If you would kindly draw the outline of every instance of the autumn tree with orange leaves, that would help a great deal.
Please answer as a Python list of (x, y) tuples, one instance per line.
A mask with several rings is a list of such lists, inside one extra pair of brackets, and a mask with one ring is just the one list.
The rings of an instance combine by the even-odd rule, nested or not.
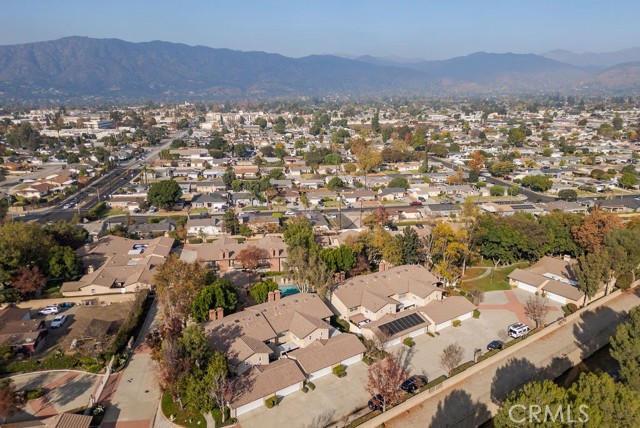
[(613, 214), (604, 212), (596, 207), (591, 214), (587, 215), (581, 225), (572, 227), (572, 233), (575, 240), (587, 253), (594, 253), (602, 250), (606, 235), (611, 231), (622, 228), (622, 223), (620, 219)]
[(484, 167), (485, 158), (483, 154), (479, 151), (475, 151), (472, 155), (471, 159), (468, 163), (467, 167), (471, 170), (478, 172)]
[(257, 269), (260, 265), (260, 261), (267, 259), (269, 255), (266, 249), (255, 247), (257, 246), (248, 246), (248, 247), (240, 251), (236, 257), (236, 261), (240, 262), (243, 268), (244, 269), (253, 270)]

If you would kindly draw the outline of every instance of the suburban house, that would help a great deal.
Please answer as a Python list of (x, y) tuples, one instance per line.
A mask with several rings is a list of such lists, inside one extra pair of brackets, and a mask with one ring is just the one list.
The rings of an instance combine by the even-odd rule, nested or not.
[(387, 347), (399, 344), (404, 337), (413, 337), (428, 332), (434, 332), (451, 325), (453, 320), (463, 320), (472, 317), (475, 306), (465, 298), (451, 297), (445, 298), (440, 281), (424, 267), (415, 265), (403, 265), (367, 275), (358, 276), (338, 284), (331, 290), (330, 303), (334, 311), (338, 316), (351, 324), (351, 330), (369, 339), (384, 338)]
[(226, 354), (233, 371), (252, 381), (232, 400), (231, 407), (236, 416), (262, 406), (265, 398), (275, 395), (284, 396), (299, 390), (306, 378), (315, 379), (330, 373), (333, 367), (339, 364), (349, 365), (361, 361), (365, 348), (356, 336), (348, 334), (341, 334), (327, 323), (333, 313), (316, 294), (301, 293), (281, 298), (280, 290), (270, 293), (268, 302), (246, 308), (240, 312), (224, 316), (222, 309), (211, 310), (210, 321), (204, 324), (205, 333), (215, 349)]
[(226, 236), (211, 243), (191, 245), (185, 245), (181, 255), (181, 259), (190, 262), (199, 261), (204, 262), (223, 273), (231, 270), (243, 268), (241, 263), (235, 260), (241, 251), (251, 246), (255, 246), (266, 251), (267, 257), (260, 261), (260, 269), (268, 271), (284, 271), (284, 264), (287, 259), (287, 246), (281, 238), (274, 236), (266, 236), (260, 239), (239, 243), (238, 240)]
[(378, 190), (378, 199), (383, 200), (390, 201), (402, 199), (405, 197), (406, 190), (402, 188), (386, 188)]
[(223, 228), (223, 222), (221, 218), (212, 217), (208, 218), (194, 218), (188, 218), (186, 225), (187, 236), (208, 236), (217, 235), (221, 233)]
[(44, 319), (31, 319), (30, 309), (26, 308), (20, 308), (10, 305), (0, 310), (0, 346), (7, 345), (15, 353), (20, 353), (27, 356), (35, 354), (43, 343), (47, 332)]
[[(583, 305), (585, 295), (578, 287), (573, 267), (577, 261), (567, 256), (560, 258), (554, 258), (546, 256), (527, 269), (516, 269), (508, 275), (510, 284), (531, 293), (538, 294), (543, 294), (551, 300), (564, 305), (572, 303), (578, 306)], [(588, 299), (587, 302), (591, 300), (596, 299), (604, 295), (605, 289), (604, 285), (592, 299)]]
[(160, 236), (168, 236), (169, 232), (176, 230), (177, 225), (175, 220), (167, 219), (163, 219), (157, 222), (147, 223), (138, 223), (134, 225), (129, 228), (130, 231), (137, 234), (141, 237), (146, 238), (154, 238)]
[(64, 297), (86, 296), (119, 293), (132, 293), (144, 288), (149, 289), (153, 287), (153, 278), (157, 266), (162, 264), (170, 252), (174, 242), (172, 238), (165, 237), (143, 240), (133, 240), (110, 235), (99, 239), (95, 244), (87, 244), (76, 251), (78, 256), (82, 258), (83, 266), (86, 272), (79, 280), (62, 283), (61, 291)]
[(191, 206), (198, 209), (205, 208), (211, 212), (215, 212), (224, 210), (227, 206), (228, 200), (227, 196), (219, 193), (214, 193), (210, 194), (198, 194), (193, 197), (191, 201)]

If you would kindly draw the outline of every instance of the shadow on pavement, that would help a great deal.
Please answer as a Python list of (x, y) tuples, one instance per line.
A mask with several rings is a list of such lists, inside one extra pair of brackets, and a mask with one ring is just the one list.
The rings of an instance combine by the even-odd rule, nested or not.
[(491, 415), (487, 407), (484, 403), (474, 402), (469, 394), (462, 390), (456, 389), (446, 396), (443, 401), (440, 401), (436, 412), (428, 426), (432, 428), (440, 428), (457, 426), (460, 427), (476, 427), (483, 423), (491, 417)]

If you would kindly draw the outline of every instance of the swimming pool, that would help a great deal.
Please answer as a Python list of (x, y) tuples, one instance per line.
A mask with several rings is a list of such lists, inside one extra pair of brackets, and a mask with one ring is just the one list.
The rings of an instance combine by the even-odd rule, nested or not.
[(281, 292), (281, 296), (286, 296), (295, 294), (299, 293), (299, 290), (297, 286), (293, 285), (288, 285), (286, 286), (282, 286), (278, 287)]

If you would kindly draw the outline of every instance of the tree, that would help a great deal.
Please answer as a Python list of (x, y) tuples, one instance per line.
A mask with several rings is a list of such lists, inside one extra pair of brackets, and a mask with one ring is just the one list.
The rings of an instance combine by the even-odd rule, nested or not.
[(300, 292), (307, 293), (313, 291), (317, 292), (323, 299), (333, 281), (333, 274), (316, 250), (310, 251), (303, 247), (297, 246), (289, 249), (287, 263), (287, 274), (294, 282), (297, 285)]
[(568, 391), (574, 409), (586, 411), (589, 417), (588, 426), (599, 427), (629, 427), (638, 426), (640, 419), (640, 394), (628, 386), (619, 382), (614, 381), (612, 377), (606, 373), (597, 374), (584, 372)]
[(225, 232), (235, 235), (238, 233), (239, 227), (239, 221), (234, 209), (232, 208), (224, 212), (223, 219), (223, 223)]
[(507, 161), (499, 161), (491, 164), (488, 169), (492, 176), (499, 177), (503, 177), (514, 171), (516, 167), (514, 163)]
[(588, 253), (577, 258), (577, 263), (573, 266), (578, 284), (578, 288), (584, 293), (584, 306), (587, 302), (587, 298), (592, 298), (602, 286), (604, 281), (608, 279), (609, 271), (609, 261), (607, 256), (602, 252), (597, 253)]
[(596, 207), (590, 215), (586, 216), (581, 225), (572, 227), (572, 232), (575, 240), (585, 251), (591, 253), (600, 251), (603, 246), (604, 240), (607, 234), (612, 231), (621, 228), (622, 224), (619, 218), (613, 214), (604, 212)]
[(511, 185), (507, 190), (509, 196), (516, 196), (519, 194), (520, 188), (518, 185)]
[(473, 171), (479, 172), (484, 166), (485, 158), (483, 154), (479, 151), (475, 151), (472, 155), (471, 159), (468, 163), (468, 168)]
[(260, 262), (264, 260), (268, 259), (269, 255), (266, 249), (253, 246), (248, 246), (239, 252), (236, 257), (236, 261), (241, 262), (243, 269), (256, 270), (260, 266)]
[(538, 328), (543, 322), (550, 309), (547, 303), (547, 298), (543, 296), (536, 295), (534, 296), (530, 296), (527, 301), (524, 309), (527, 316), (529, 318), (535, 323), (535, 327)]
[(30, 268), (24, 266), (17, 269), (12, 278), (12, 286), (23, 295), (34, 293), (39, 293), (44, 287), (46, 283), (46, 279), (37, 266)]
[(405, 189), (405, 190), (409, 188), (409, 184), (407, 179), (403, 177), (397, 177), (392, 179), (389, 183), (387, 187), (390, 188), (400, 188)]
[(342, 179), (338, 177), (332, 177), (330, 181), (328, 182), (327, 187), (328, 190), (333, 191), (337, 189), (342, 189), (346, 187), (346, 186)]
[(60, 246), (67, 246), (76, 249), (82, 246), (86, 241), (88, 237), (88, 233), (85, 229), (78, 227), (72, 222), (58, 221), (44, 227), (44, 230), (49, 233)]
[(524, 142), (526, 138), (526, 131), (524, 128), (520, 127), (518, 128), (513, 128), (509, 130), (508, 135), (508, 142), (514, 145), (518, 145), (524, 143)]
[[(544, 414), (538, 415), (534, 418), (530, 418), (529, 413), (531, 406), (536, 406), (535, 409), (540, 409), (544, 412), (547, 405), (551, 412), (556, 413), (558, 408), (562, 410), (567, 408), (569, 401), (567, 391), (550, 380), (545, 380), (541, 382), (532, 382), (526, 383), (523, 387), (516, 391), (510, 393), (504, 401), (494, 419), (494, 426), (501, 428), (514, 428), (518, 427), (529, 428), (536, 428), (542, 426), (555, 428), (559, 428), (564, 425), (559, 419), (556, 424), (549, 420), (542, 425), (541, 422)], [(578, 413), (576, 408), (575, 413)]]
[(636, 272), (637, 268), (640, 264), (640, 247), (638, 244), (640, 241), (640, 229), (629, 226), (625, 229), (617, 229), (609, 232), (605, 238), (604, 245), (607, 253), (611, 255), (610, 259), (612, 263), (611, 266), (614, 271), (617, 280), (616, 285), (623, 289), (627, 289), (630, 285), (636, 281)]
[(612, 125), (614, 130), (618, 131), (622, 130), (623, 126), (623, 121), (621, 117), (617, 114), (616, 114), (612, 121)]
[[(159, 302), (159, 306), (162, 310), (165, 324), (180, 329), (186, 325), (193, 308), (193, 303), (207, 281), (208, 271), (199, 263), (188, 263), (181, 260), (174, 254), (170, 254), (162, 265), (158, 267), (154, 279)], [(180, 331), (173, 332), (179, 335)]]
[(558, 192), (558, 197), (566, 201), (576, 201), (578, 196), (576, 191), (572, 189), (563, 189)]
[(368, 380), (366, 388), (367, 392), (372, 396), (380, 395), (382, 398), (382, 411), (385, 412), (388, 406), (393, 406), (398, 403), (404, 394), (400, 387), (402, 383), (406, 378), (406, 373), (399, 364), (395, 356), (388, 354), (385, 358), (368, 367), (367, 375)]
[(228, 167), (222, 177), (224, 183), (227, 190), (229, 190), (232, 188), (232, 184), (236, 179), (236, 177), (233, 168), (229, 167)]
[(402, 257), (402, 264), (421, 264), (425, 261), (424, 254), (424, 245), (414, 228), (410, 226), (404, 228), (402, 235), (397, 235), (396, 238), (398, 241)]
[(221, 422), (225, 423), (226, 417), (226, 409), (233, 396), (232, 386), (229, 379), (226, 359), (223, 354), (215, 353), (213, 360), (208, 367), (206, 376), (209, 387), (209, 392), (217, 407), (221, 412)]
[(371, 127), (373, 131), (377, 134), (379, 134), (381, 130), (380, 124), (379, 121), (379, 110), (376, 110), (376, 111), (371, 120)]
[(257, 283), (250, 287), (248, 291), (251, 296), (256, 303), (263, 303), (267, 301), (268, 297), (268, 293), (274, 291), (278, 289), (278, 284), (270, 279), (264, 279), (266, 280)]
[(178, 340), (178, 344), (180, 345), (181, 351), (185, 358), (189, 360), (189, 366), (193, 365), (200, 369), (204, 368), (212, 355), (212, 350), (201, 326), (197, 324), (191, 324), (184, 329), (181, 336)]
[(53, 278), (58, 279), (65, 279), (67, 280), (76, 278), (80, 272), (80, 263), (75, 253), (71, 247), (65, 246), (64, 247), (56, 245), (52, 247), (50, 252), (48, 266), (49, 275)]
[(24, 407), (22, 400), (20, 400), (16, 394), (12, 379), (8, 378), (0, 381), (0, 419), (4, 423), (21, 409)]
[(320, 251), (320, 256), (332, 272), (348, 272), (356, 263), (356, 257), (351, 248), (341, 244), (338, 248), (325, 248)]
[(147, 194), (147, 198), (150, 205), (163, 209), (169, 209), (179, 201), (182, 194), (181, 188), (175, 180), (164, 180), (154, 183), (150, 186)]
[(20, 266), (38, 266), (42, 272), (46, 272), (50, 248), (55, 245), (54, 239), (37, 223), (13, 222), (7, 223), (0, 227), (0, 283), (8, 284), (12, 276)]
[(309, 249), (316, 246), (312, 227), (308, 219), (302, 216), (297, 216), (287, 221), (283, 235), (284, 240), (290, 251), (294, 248), (299, 247)]
[(577, 257), (582, 251), (576, 242), (571, 232), (572, 228), (578, 226), (582, 223), (582, 215), (573, 213), (566, 213), (559, 211), (553, 211), (547, 215), (539, 217), (539, 222), (547, 231), (549, 238), (543, 250), (543, 254), (561, 255), (568, 254)]
[(501, 186), (497, 185), (493, 185), (490, 189), (489, 188), (491, 196), (495, 196), (496, 197), (500, 196), (504, 196), (505, 192), (505, 188)]
[(454, 369), (458, 367), (462, 361), (464, 353), (463, 349), (460, 345), (456, 343), (452, 343), (445, 347), (442, 351), (439, 360), (440, 366), (447, 372), (447, 376), (451, 376)]
[(625, 188), (626, 189), (637, 186), (638, 184), (638, 179), (636, 175), (632, 173), (628, 172), (622, 174), (618, 181), (621, 187)]
[(542, 175), (535, 175), (533, 176), (528, 176), (522, 179), (522, 186), (531, 188), (533, 191), (544, 192), (552, 188), (553, 182), (549, 177)]
[(232, 282), (227, 279), (221, 278), (217, 278), (202, 288), (195, 297), (192, 305), (191, 314), (196, 322), (203, 322), (209, 319), (209, 312), (211, 309), (222, 308), (227, 314), (235, 311), (238, 303), (237, 292), (237, 288)]
[(382, 158), (379, 152), (372, 148), (365, 148), (358, 156), (357, 161), (358, 167), (366, 174), (372, 172), (382, 164)]
[(629, 311), (629, 318), (625, 323), (621, 324), (617, 327), (615, 335), (611, 337), (611, 355), (617, 360), (620, 365), (620, 373), (625, 382), (632, 389), (636, 391), (640, 391), (640, 307), (636, 307)]

